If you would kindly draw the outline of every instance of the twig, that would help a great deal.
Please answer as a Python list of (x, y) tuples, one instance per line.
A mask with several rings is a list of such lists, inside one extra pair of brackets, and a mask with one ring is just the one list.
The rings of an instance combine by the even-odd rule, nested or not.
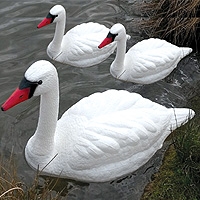
[(14, 190), (22, 190), (20, 191), (24, 192), (23, 189), (19, 187), (14, 187), (16, 188), (12, 188), (6, 191), (2, 194), (1, 193), (0, 198), (4, 196), (8, 193)]

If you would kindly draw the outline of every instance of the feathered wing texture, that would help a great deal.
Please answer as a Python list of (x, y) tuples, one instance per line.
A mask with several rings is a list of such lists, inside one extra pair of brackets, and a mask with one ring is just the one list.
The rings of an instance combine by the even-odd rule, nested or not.
[[(87, 121), (87, 126), (85, 126), (83, 131), (81, 134), (82, 139), (76, 138), (76, 144), (72, 153), (72, 157), (77, 161), (75, 163), (72, 159), (67, 163), (75, 170), (84, 170), (92, 168), (100, 168), (105, 165), (117, 163), (131, 158), (132, 156), (136, 156), (137, 154), (153, 147), (154, 151), (154, 144), (161, 138), (165, 139), (167, 137), (161, 133), (165, 132), (169, 124), (170, 120), (170, 116), (164, 115), (161, 117), (156, 119), (153, 117), (151, 112), (143, 112), (139, 111), (134, 113), (130, 111), (121, 111), (108, 115), (99, 117), (95, 119)], [(146, 113), (147, 118), (142, 117)], [(162, 143), (160, 143), (158, 149), (161, 147)], [(120, 118), (116, 117), (116, 115), (120, 115)], [(91, 162), (87, 162), (88, 159)], [(151, 152), (153, 150), (148, 150)]]
[[(164, 70), (171, 70), (171, 68), (174, 68), (180, 60), (181, 58), (181, 54), (182, 50), (178, 47), (167, 42), (162, 40), (156, 39), (151, 38), (151, 39), (141, 41), (134, 46), (127, 52), (126, 61), (127, 63), (131, 61), (135, 65), (129, 70), (132, 70), (133, 75), (136, 77), (141, 77), (145, 75), (143, 74), (149, 74), (156, 73), (160, 72)], [(166, 65), (170, 67), (166, 69)]]
[[(78, 135), (73, 135), (74, 127), (73, 127), (71, 136), (76, 143), (71, 154), (71, 158), (68, 162), (69, 166), (74, 170), (85, 170), (93, 168), (99, 168), (116, 163), (117, 165), (121, 162), (131, 159), (139, 154), (148, 150), (149, 156), (151, 155), (161, 147), (163, 142), (171, 131), (171, 120), (174, 113), (173, 111), (142, 97), (138, 94), (129, 93), (125, 91), (108, 91), (101, 94), (94, 94), (87, 98), (85, 98), (75, 105), (64, 114), (62, 118), (66, 120), (73, 117), (78, 127), (77, 122), (81, 122)], [(109, 96), (113, 99), (112, 104), (105, 104), (106, 100)], [(101, 105), (105, 105), (103, 110)], [(123, 93), (123, 99), (121, 98)], [(139, 162), (138, 164), (144, 164)]]
[(63, 39), (63, 43), (62, 46), (63, 49), (67, 48), (67, 55), (70, 61), (74, 61), (85, 58), (87, 59), (92, 58), (95, 56), (101, 56), (105, 57), (109, 56), (103, 54), (109, 53), (110, 56), (111, 52), (113, 53), (116, 47), (116, 42), (107, 46), (102, 51), (98, 49), (98, 46), (105, 36), (109, 31), (110, 30), (103, 25), (97, 23), (89, 22), (90, 23), (85, 23), (78, 25), (67, 32)]
[[(185, 56), (189, 54), (193, 50), (190, 48), (186, 48), (178, 47), (164, 40), (156, 39), (151, 37), (150, 39), (139, 42), (130, 49), (126, 54), (124, 64), (126, 66), (126, 75), (125, 79), (129, 81), (135, 81), (139, 80), (148, 83), (154, 82), (163, 78), (170, 74), (172, 70), (176, 67), (179, 61)], [(123, 79), (123, 75), (121, 78)]]

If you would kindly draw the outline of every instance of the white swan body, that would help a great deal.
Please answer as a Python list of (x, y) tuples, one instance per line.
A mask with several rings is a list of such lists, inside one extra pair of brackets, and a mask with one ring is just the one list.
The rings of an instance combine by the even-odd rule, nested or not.
[[(20, 86), (2, 106), (2, 110), (8, 110), (9, 108), (26, 99), (26, 94), (22, 95), (22, 91), (28, 91), (25, 81), (28, 81), (28, 85), (33, 85), (35, 89), (33, 96), (41, 95), (40, 110), (38, 125), (35, 133), (29, 140), (25, 149), (25, 156), (28, 163), (35, 169), (42, 170), (50, 175), (75, 179), (80, 181), (97, 182), (109, 181), (130, 173), (136, 170), (147, 162), (162, 145), (167, 136), (175, 129), (185, 123), (195, 115), (193, 110), (185, 108), (167, 108), (142, 97), (141, 95), (122, 90), (109, 90), (102, 93), (95, 93), (81, 100), (66, 111), (58, 121), (59, 91), (57, 72), (54, 66), (47, 61), (37, 61), (29, 67), (25, 74), (25, 78), (20, 85)], [(28, 95), (29, 99), (32, 96)]]
[(109, 57), (114, 51), (116, 47), (116, 42), (110, 45), (102, 51), (99, 50), (98, 47), (99, 44), (103, 39), (109, 30), (107, 27), (98, 23), (89, 22), (78, 25), (71, 29), (64, 35), (65, 28), (66, 14), (64, 7), (60, 5), (55, 5), (50, 11), (48, 15), (37, 27), (40, 28), (53, 22), (56, 23), (55, 35), (53, 39), (47, 48), (47, 53), (50, 58), (56, 61), (67, 64), (77, 67), (89, 67), (96, 64), (100, 63)]
[(117, 51), (115, 59), (112, 63), (110, 69), (110, 73), (116, 78), (125, 81), (138, 83), (143, 84), (149, 84), (155, 82), (164, 78), (169, 75), (172, 71), (177, 65), (181, 59), (187, 55), (192, 52), (192, 49), (187, 47), (178, 47), (164, 40), (156, 38), (152, 38), (140, 41), (136, 44), (126, 53), (126, 31), (123, 25), (118, 23), (112, 26), (109, 33), (109, 37), (104, 40), (99, 46), (100, 49), (115, 40), (117, 43)]

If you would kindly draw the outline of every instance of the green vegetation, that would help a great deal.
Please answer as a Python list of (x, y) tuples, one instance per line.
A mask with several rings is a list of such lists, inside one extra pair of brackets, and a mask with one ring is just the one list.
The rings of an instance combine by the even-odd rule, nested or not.
[(200, 106), (199, 102), (200, 98), (196, 97), (190, 101), (191, 107), (196, 110), (196, 115), (194, 119), (190, 121), (185, 125), (176, 130), (172, 134), (172, 139), (173, 143), (170, 147), (168, 151), (166, 152), (164, 160), (159, 172), (152, 177), (152, 182), (148, 184), (143, 195), (142, 200), (152, 200), (156, 199), (161, 200), (196, 200), (200, 199), (200, 122)]

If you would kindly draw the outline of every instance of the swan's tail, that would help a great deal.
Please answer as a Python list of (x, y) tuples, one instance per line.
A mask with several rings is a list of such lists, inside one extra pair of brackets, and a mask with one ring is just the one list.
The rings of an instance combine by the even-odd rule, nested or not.
[(195, 116), (195, 112), (191, 109), (185, 108), (170, 108), (174, 114), (172, 115), (174, 116), (171, 121), (171, 127), (172, 131), (184, 124), (186, 123)]
[(188, 55), (189, 54), (193, 51), (193, 49), (188, 47), (181, 47), (182, 52), (181, 59)]
[(126, 35), (126, 40), (130, 40), (131, 38), (131, 36), (127, 34)]

